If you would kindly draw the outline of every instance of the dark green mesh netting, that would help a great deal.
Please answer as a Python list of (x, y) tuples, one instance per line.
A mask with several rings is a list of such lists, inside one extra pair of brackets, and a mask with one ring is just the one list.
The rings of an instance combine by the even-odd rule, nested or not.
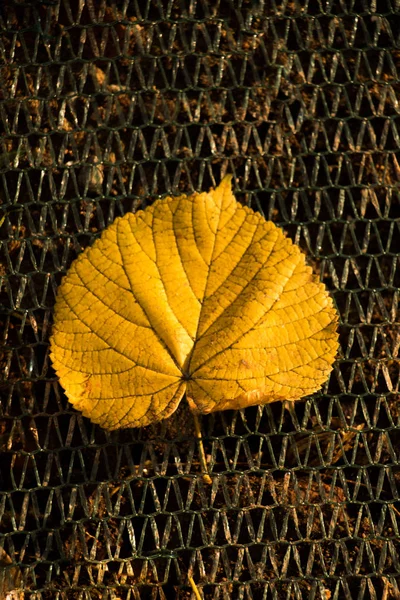
[[(400, 450), (399, 392), (400, 174), (400, 4), (392, 0), (4, 0), (0, 4), (0, 127), (1, 275), (0, 552), (0, 597), (37, 600), (86, 599), (142, 600), (195, 599), (187, 578), (192, 576), (203, 599), (284, 600), (399, 600)], [(203, 417), (202, 426), (213, 485), (203, 484), (192, 419), (185, 403), (170, 420), (151, 427), (107, 433), (70, 408), (47, 357), (56, 289), (73, 259), (117, 216), (144, 206), (165, 195), (207, 189), (233, 172), (237, 198), (276, 222), (300, 246), (333, 295), (341, 317), (341, 352), (329, 381), (319, 393), (296, 404), (292, 414), (279, 403)]]

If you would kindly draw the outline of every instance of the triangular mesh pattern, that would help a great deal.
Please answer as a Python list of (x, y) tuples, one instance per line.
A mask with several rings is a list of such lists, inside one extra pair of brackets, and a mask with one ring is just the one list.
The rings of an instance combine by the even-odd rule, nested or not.
[[(0, 4), (0, 138), (1, 264), (0, 268), (2, 312), (0, 450), (0, 598), (51, 599), (159, 600), (194, 598), (187, 577), (191, 575), (206, 600), (386, 600), (400, 598), (400, 483), (399, 354), (400, 217), (399, 178), (400, 11), (395, 0), (4, 0)], [(146, 429), (106, 433), (71, 409), (48, 361), (48, 346), (56, 289), (71, 262), (116, 216), (146, 205), (161, 195), (207, 189), (228, 172), (234, 173), (237, 197), (280, 225), (302, 248), (331, 291), (341, 316), (341, 353), (332, 376), (320, 394), (296, 404), (292, 414), (279, 404), (204, 417), (202, 424), (214, 485), (203, 484), (190, 414), (184, 406), (168, 421)]]

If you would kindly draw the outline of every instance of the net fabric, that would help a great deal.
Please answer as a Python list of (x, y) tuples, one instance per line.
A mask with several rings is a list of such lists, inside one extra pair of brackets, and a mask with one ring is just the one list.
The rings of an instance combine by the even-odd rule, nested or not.
[[(399, 337), (399, 116), (400, 14), (394, 0), (378, 1), (160, 0), (67, 0), (22, 2), (9, 0), (1, 4), (0, 134), (1, 215), (1, 295), (2, 311), (0, 459), (0, 595), (37, 599), (146, 599), (193, 598), (187, 576), (192, 575), (205, 599), (399, 599)], [(302, 248), (331, 291), (341, 316), (341, 352), (330, 380), (322, 391), (288, 411), (281, 403), (203, 417), (204, 450), (209, 457), (213, 486), (203, 484), (191, 417), (183, 405), (169, 421), (144, 429), (106, 433), (71, 409), (48, 361), (48, 346), (56, 289), (73, 259), (117, 216), (145, 206), (162, 195), (207, 189), (228, 172), (234, 173), (237, 197), (280, 225)]]

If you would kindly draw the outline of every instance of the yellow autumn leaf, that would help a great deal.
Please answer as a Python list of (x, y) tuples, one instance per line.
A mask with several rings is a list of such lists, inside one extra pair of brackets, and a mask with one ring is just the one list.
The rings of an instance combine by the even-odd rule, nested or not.
[(73, 263), (58, 292), (50, 357), (71, 403), (93, 421), (108, 429), (143, 426), (167, 417), (175, 411), (185, 391), (191, 410), (198, 414), (282, 400), (296, 400), (319, 389), (328, 377), (338, 346), (337, 315), (326, 289), (306, 264), (304, 254), (273, 224), (235, 200), (228, 175), (216, 189), (209, 192), (159, 200), (145, 210), (119, 218)]

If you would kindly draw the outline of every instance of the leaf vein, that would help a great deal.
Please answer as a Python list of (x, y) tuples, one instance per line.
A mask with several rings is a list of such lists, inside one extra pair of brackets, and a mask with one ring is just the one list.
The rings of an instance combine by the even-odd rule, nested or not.
[[(238, 338), (237, 338), (230, 344), (225, 348), (211, 356), (194, 370), (191, 374), (192, 375), (209, 362), (214, 358), (232, 347), (236, 343), (245, 335), (256, 329), (261, 320), (272, 310), (274, 306), (279, 300), (285, 288), (293, 274), (295, 270), (298, 265), (298, 262), (296, 262), (281, 292), (270, 307), (256, 322), (253, 326), (244, 332), (241, 332)], [(245, 290), (257, 274), (262, 269), (263, 264), (258, 271), (245, 287), (243, 289), (241, 293)], [(218, 330), (214, 333), (217, 333), (222, 330)], [(204, 338), (206, 331), (202, 336)], [(283, 259), (281, 262), (286, 259)]]
[(90, 329), (90, 333), (97, 337), (105, 343), (109, 345), (109, 349), (119, 354), (125, 358), (133, 363), (133, 365), (141, 367), (157, 373), (159, 374), (160, 372), (164, 375), (167, 375), (173, 377), (173, 375), (157, 370), (147, 366), (142, 365), (136, 362), (132, 359), (127, 356), (121, 351), (117, 350), (115, 347), (111, 346), (108, 340), (103, 337), (97, 332), (93, 330), (92, 326), (87, 324), (82, 318), (82, 317), (78, 315), (72, 306), (67, 300), (64, 295), (64, 300), (71, 311), (77, 318), (79, 321), (84, 323)]
[[(152, 329), (158, 340), (161, 345), (169, 355), (176, 367), (181, 373), (181, 369), (173, 354), (168, 346), (160, 336), (158, 332), (153, 328)], [(122, 267), (129, 282), (130, 278), (129, 276), (125, 264), (124, 258), (121, 251), (120, 251), (122, 263)], [(142, 309), (150, 324), (152, 323), (144, 307), (143, 307), (138, 300), (139, 307), (140, 305)], [(119, 239), (119, 230), (117, 227), (117, 242)], [(132, 228), (131, 229), (132, 236), (136, 238), (133, 233)]]

